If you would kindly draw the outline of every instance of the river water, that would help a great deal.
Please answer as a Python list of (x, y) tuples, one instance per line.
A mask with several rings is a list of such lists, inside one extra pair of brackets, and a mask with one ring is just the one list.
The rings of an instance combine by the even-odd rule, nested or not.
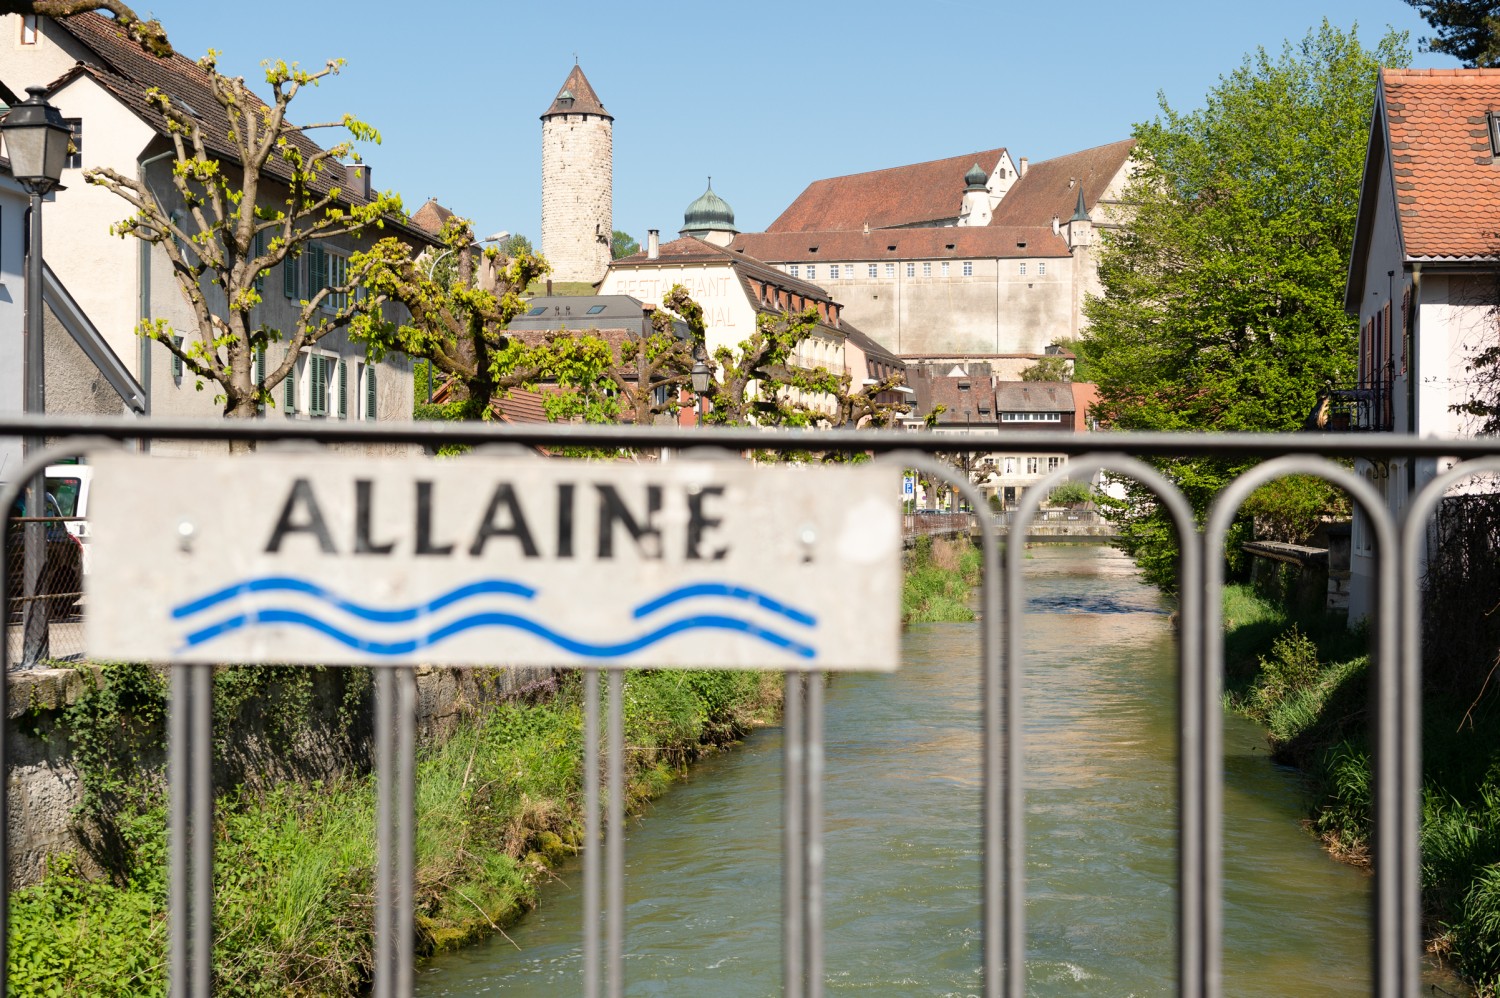
[[(1155, 591), (1141, 584), (1129, 561), (1107, 548), (1036, 547), (1027, 561), (1027, 712), (1028, 994), (1139, 996), (1174, 993), (1175, 651), (1166, 609)], [(976, 625), (914, 626), (905, 636), (903, 668), (893, 675), (839, 675), (826, 692), (826, 989), (830, 994), (967, 996), (979, 992), (979, 765)], [(707, 761), (630, 826), (627, 844), (627, 994), (765, 997), (779, 993), (781, 732), (770, 729)], [(1225, 994), (1255, 997), (1368, 995), (1370, 877), (1331, 860), (1298, 823), (1306, 805), (1295, 775), (1268, 762), (1261, 730), (1232, 714), (1225, 721)], [(581, 870), (575, 861), (543, 890), (539, 908), (502, 937), (440, 958), (418, 972), (418, 996), (557, 996), (580, 992)], [(1452, 981), (1434, 975), (1442, 993), (1461, 993)]]

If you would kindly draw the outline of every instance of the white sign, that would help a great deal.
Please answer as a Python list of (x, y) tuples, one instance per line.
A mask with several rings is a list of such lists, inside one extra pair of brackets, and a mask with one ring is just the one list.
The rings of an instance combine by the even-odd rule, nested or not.
[(901, 532), (900, 507), (889, 493), (895, 471), (876, 467), (764, 467), (731, 460), (634, 464), (491, 457), (377, 459), (315, 454), (184, 459), (119, 454), (95, 460), (86, 642), (91, 657), (142, 661), (341, 664), (542, 664), (893, 670), (898, 664)]

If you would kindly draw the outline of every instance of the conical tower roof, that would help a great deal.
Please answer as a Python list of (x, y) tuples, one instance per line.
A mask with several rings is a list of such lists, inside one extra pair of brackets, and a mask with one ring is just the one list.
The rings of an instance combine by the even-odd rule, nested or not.
[(710, 177), (708, 187), (704, 194), (687, 207), (682, 232), (691, 234), (696, 232), (717, 231), (738, 232), (734, 224), (734, 214), (732, 208), (712, 190)]
[(612, 120), (584, 75), (581, 67), (575, 64), (555, 99), (541, 118), (544, 120), (551, 116), (563, 114), (593, 114)]

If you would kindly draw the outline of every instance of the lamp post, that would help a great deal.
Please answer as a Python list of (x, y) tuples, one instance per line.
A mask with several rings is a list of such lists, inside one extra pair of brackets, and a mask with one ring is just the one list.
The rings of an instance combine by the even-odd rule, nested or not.
[[(437, 265), (442, 259), (460, 249), (462, 247), (453, 247), (442, 252), (432, 259), (427, 268), (427, 278), (431, 281)], [(503, 230), (477, 241), (476, 245), (499, 242), (510, 239), (511, 232)]]
[(701, 355), (695, 359), (695, 363), (691, 371), (691, 383), (697, 399), (697, 425), (701, 426), (703, 422), (704, 410), (704, 396), (709, 388), (711, 372)]
[[(45, 87), (28, 87), (28, 98), (11, 109), (0, 124), (0, 129), (10, 161), (12, 176), (29, 192), (29, 237), (26, 255), (23, 380), (25, 385), (24, 412), (41, 415), (45, 406), (42, 298), (43, 266), (41, 213), (43, 197), (58, 186), (69, 147), (70, 131), (57, 110), (44, 99)], [(40, 470), (29, 482), (26, 509), (32, 521), (26, 526), (24, 552), (23, 666), (31, 666), (49, 653), (45, 607), (38, 597), (45, 550), (44, 526), (38, 518), (45, 515), (45, 479)], [(44, 445), (41, 437), (28, 434), (23, 443), (25, 453), (32, 456)]]

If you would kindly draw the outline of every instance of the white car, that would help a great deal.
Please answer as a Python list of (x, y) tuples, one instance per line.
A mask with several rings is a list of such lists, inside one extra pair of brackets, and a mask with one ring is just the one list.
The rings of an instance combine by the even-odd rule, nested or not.
[(87, 519), (91, 486), (92, 467), (80, 464), (48, 465), (45, 470), (46, 491), (56, 499), (62, 516), (66, 518), (78, 517), (86, 519), (66, 519), (63, 526), (79, 540), (82, 551), (82, 569), (86, 576), (90, 571), (90, 533)]

